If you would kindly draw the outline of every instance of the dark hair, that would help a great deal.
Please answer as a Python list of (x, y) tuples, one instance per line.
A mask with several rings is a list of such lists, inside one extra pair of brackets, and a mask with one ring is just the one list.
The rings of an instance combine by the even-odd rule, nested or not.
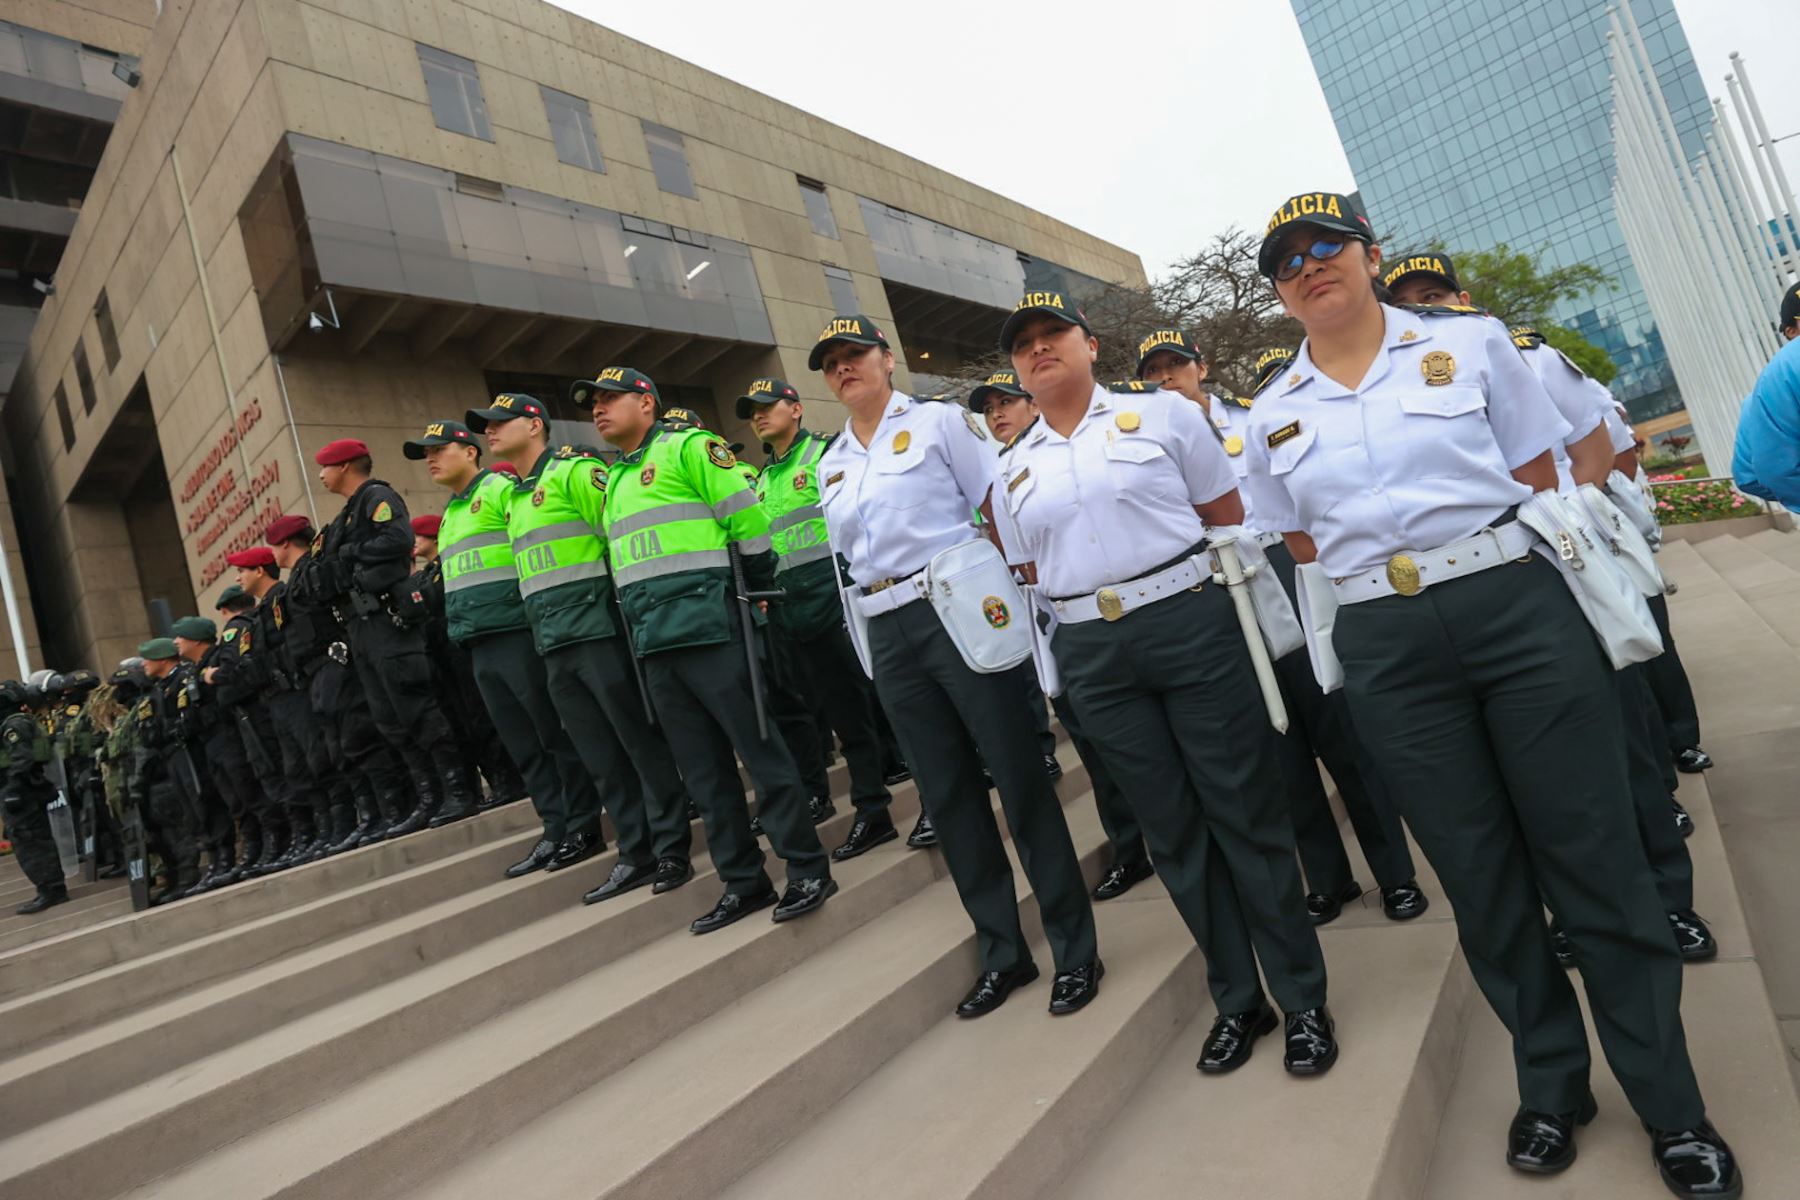
[(256, 603), (255, 599), (246, 593), (232, 599), (222, 606), (225, 610), (235, 614), (246, 611), (254, 607)]
[(346, 461), (343, 465), (364, 476), (370, 476), (373, 472), (372, 457), (366, 454)]
[(279, 564), (272, 564), (259, 568), (274, 580), (279, 580), (281, 569)]

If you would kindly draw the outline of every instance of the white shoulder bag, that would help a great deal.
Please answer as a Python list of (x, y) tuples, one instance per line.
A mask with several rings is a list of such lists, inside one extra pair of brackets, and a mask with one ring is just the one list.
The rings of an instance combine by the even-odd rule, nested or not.
[(999, 673), (1015, 667), (1031, 656), (1034, 625), (1030, 609), (999, 549), (986, 539), (979, 538), (938, 553), (926, 569), (927, 599), (968, 667), (979, 673)]
[(1650, 659), (1663, 652), (1663, 643), (1637, 582), (1626, 574), (1601, 538), (1588, 525), (1583, 507), (1552, 491), (1538, 491), (1518, 507), (1519, 519), (1544, 539), (1544, 545), (1533, 547), (1557, 567), (1615, 669)]

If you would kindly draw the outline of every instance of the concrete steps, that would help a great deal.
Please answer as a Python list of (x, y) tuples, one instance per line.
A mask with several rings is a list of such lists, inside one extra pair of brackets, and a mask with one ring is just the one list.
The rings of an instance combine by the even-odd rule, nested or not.
[[(1696, 543), (1693, 550), (1791, 647), (1800, 647), (1800, 570), (1746, 540), (1724, 536)], [(1766, 530), (1761, 532), (1772, 537), (1792, 537)]]

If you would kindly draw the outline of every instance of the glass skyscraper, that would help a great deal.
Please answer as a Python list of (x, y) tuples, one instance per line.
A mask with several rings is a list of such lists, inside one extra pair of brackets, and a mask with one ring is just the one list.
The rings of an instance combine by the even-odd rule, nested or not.
[[(1616, 285), (1563, 304), (1555, 317), (1607, 351), (1620, 369), (1612, 388), (1638, 421), (1680, 409), (1683, 404), (1613, 211), (1610, 75), (1606, 49), (1606, 0), (1295, 0), (1295, 12), (1372, 224), (1390, 254), (1400, 254), (1437, 238), (1450, 250), (1483, 251), (1502, 243), (1541, 254), (1546, 267), (1588, 262), (1606, 273)], [(1630, 0), (1687, 155), (1697, 155), (1711, 108), (1671, 0)]]

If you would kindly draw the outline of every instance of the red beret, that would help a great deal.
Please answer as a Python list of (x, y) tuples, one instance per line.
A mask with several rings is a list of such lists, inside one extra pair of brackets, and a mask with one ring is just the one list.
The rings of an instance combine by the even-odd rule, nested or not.
[(439, 536), (442, 520), (441, 516), (435, 515), (422, 515), (411, 518), (411, 526), (415, 535), (423, 536), (434, 539)]
[(276, 564), (271, 548), (265, 546), (256, 546), (228, 555), (227, 561), (230, 566), (241, 568), (274, 568)]
[(315, 456), (316, 463), (322, 466), (341, 465), (357, 458), (369, 456), (370, 452), (365, 442), (359, 439), (347, 438), (332, 441), (319, 450)]
[(493, 463), (490, 469), (495, 472), (509, 476), (516, 480), (520, 478), (518, 470), (510, 461), (501, 460)]
[(275, 546), (296, 538), (305, 538), (309, 541), (314, 529), (308, 517), (290, 514), (278, 518), (270, 523), (265, 531), (265, 541), (270, 546)]

